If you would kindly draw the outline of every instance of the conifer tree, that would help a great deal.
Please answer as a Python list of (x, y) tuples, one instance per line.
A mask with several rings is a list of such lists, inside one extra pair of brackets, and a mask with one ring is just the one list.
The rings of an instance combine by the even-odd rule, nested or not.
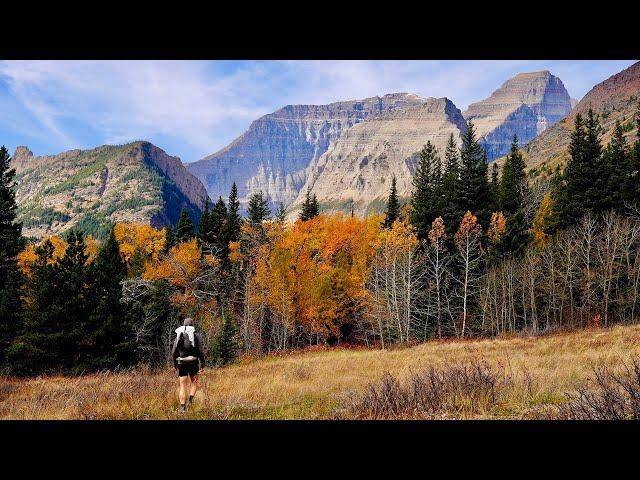
[(554, 203), (557, 207), (557, 228), (564, 228), (577, 223), (587, 211), (598, 213), (604, 208), (606, 186), (608, 182), (607, 176), (601, 156), (601, 147), (599, 139), (600, 128), (598, 120), (594, 113), (590, 108), (586, 121), (577, 113), (569, 147), (570, 158), (562, 178), (555, 191)]
[(399, 217), (400, 213), (400, 205), (397, 193), (397, 186), (396, 179), (395, 174), (392, 179), (391, 187), (387, 203), (385, 218), (382, 225), (386, 228), (391, 228), (395, 220)]
[(219, 252), (224, 250), (223, 246), (224, 242), (223, 237), (223, 230), (227, 215), (228, 214), (226, 205), (221, 196), (220, 196), (213, 209), (211, 212), (211, 229), (215, 244)]
[(488, 176), (488, 168), (486, 152), (476, 138), (474, 124), (470, 120), (462, 139), (462, 144), (460, 152), (460, 162), (461, 166), (460, 173), (459, 207), (461, 211), (469, 211), (476, 215), (478, 221), (483, 228), (488, 228), (491, 212), (491, 191)]
[(510, 152), (505, 161), (498, 190), (499, 194), (499, 208), (506, 217), (506, 231), (501, 237), (497, 248), (503, 253), (510, 253), (518, 256), (523, 253), (530, 240), (530, 227), (527, 223), (524, 210), (528, 189), (525, 170), (526, 165), (519, 149), (517, 138), (514, 134)]
[(201, 216), (198, 229), (198, 238), (200, 242), (209, 245), (213, 245), (215, 241), (215, 233), (213, 230), (213, 213), (210, 207), (210, 202), (208, 198), (207, 198), (205, 203), (205, 207)]
[(302, 205), (301, 210), (299, 214), (299, 219), (302, 221), (306, 221), (311, 219), (319, 215), (319, 204), (315, 194), (311, 195), (310, 190), (307, 190), (305, 200)]
[(460, 200), (459, 196), (460, 184), (460, 169), (458, 148), (455, 142), (453, 134), (451, 134), (445, 151), (445, 169), (442, 182), (442, 200), (441, 215), (444, 221), (446, 234), (449, 238), (454, 234), (465, 212), (460, 207)]
[(428, 140), (427, 143), (420, 152), (420, 159), (413, 176), (413, 188), (411, 199), (410, 222), (415, 227), (418, 238), (422, 239), (426, 239), (431, 226), (437, 215), (434, 203), (433, 174), (433, 166), (436, 162), (437, 154), (437, 148)]
[(81, 353), (91, 346), (91, 337), (88, 321), (93, 305), (89, 289), (90, 282), (87, 273), (87, 258), (84, 239), (80, 231), (72, 230), (67, 237), (67, 247), (64, 255), (57, 264), (52, 265), (53, 246), (48, 239), (43, 245), (36, 248), (37, 259), (32, 269), (32, 275), (27, 284), (27, 295), (31, 299), (25, 311), (24, 329), (21, 335), (17, 337), (7, 351), (8, 362), (15, 374), (35, 374), (59, 371), (77, 373), (93, 368), (84, 361)]
[(240, 204), (238, 196), (237, 186), (234, 181), (229, 197), (226, 217), (222, 236), (228, 249), (228, 243), (238, 241), (240, 237), (241, 219), (239, 212)]
[(20, 288), (22, 277), (16, 263), (16, 257), (23, 248), (25, 243), (21, 233), (22, 225), (16, 221), (16, 215), (17, 207), (15, 199), (15, 170), (10, 168), (10, 157), (6, 148), (3, 145), (0, 149), (0, 364), (2, 361), (5, 350), (19, 329), (19, 317), (21, 309)]
[(125, 314), (120, 301), (122, 290), (121, 282), (126, 278), (126, 266), (120, 255), (119, 245), (116, 239), (114, 229), (112, 229), (107, 239), (101, 247), (95, 259), (89, 268), (91, 281), (91, 303), (94, 307), (88, 320), (87, 331), (85, 335), (87, 341), (82, 362), (91, 370), (111, 368), (133, 363), (134, 343), (133, 337), (125, 323)]
[(497, 163), (494, 162), (492, 166), (491, 173), (490, 189), (491, 191), (491, 210), (494, 212), (500, 210), (500, 186), (498, 166)]
[(249, 221), (256, 225), (260, 225), (264, 221), (270, 219), (271, 213), (268, 203), (265, 199), (262, 191), (259, 192), (252, 194), (249, 199), (249, 203), (247, 211)]
[(221, 330), (217, 337), (215, 339), (212, 348), (212, 361), (215, 366), (224, 366), (233, 362), (237, 356), (238, 348), (236, 337), (237, 331), (236, 325), (228, 312), (223, 313), (223, 322)]
[(188, 241), (194, 238), (194, 224), (189, 215), (185, 207), (183, 207), (178, 221), (174, 231), (176, 242), (180, 243)]
[(610, 142), (604, 150), (602, 159), (606, 180), (604, 187), (602, 208), (606, 210), (611, 208), (621, 212), (624, 208), (624, 203), (628, 196), (627, 190), (629, 185), (628, 181), (632, 176), (631, 166), (628, 160), (629, 154), (625, 137), (619, 120), (616, 120), (613, 134)]
[(281, 202), (280, 202), (278, 210), (276, 214), (276, 220), (281, 223), (284, 223), (286, 219), (286, 213), (287, 213), (283, 203)]
[(526, 165), (521, 153), (519, 150), (517, 137), (514, 135), (509, 155), (506, 157), (499, 186), (499, 209), (507, 216), (515, 213), (523, 208), (526, 192), (528, 189), (525, 170)]

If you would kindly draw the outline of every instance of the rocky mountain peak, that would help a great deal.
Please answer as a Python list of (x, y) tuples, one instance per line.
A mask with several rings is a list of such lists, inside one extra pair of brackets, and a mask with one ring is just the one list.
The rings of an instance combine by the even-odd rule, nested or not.
[(513, 135), (517, 135), (521, 145), (525, 144), (569, 114), (572, 108), (571, 99), (561, 80), (546, 70), (545, 71), (520, 73), (506, 81), (486, 99), (470, 105), (464, 115), (466, 119), (473, 122), (491, 160), (499, 157), (508, 152)]
[(360, 100), (341, 101), (323, 105), (288, 105), (256, 120), (249, 126), (248, 130), (226, 147), (196, 162), (187, 165), (188, 170), (202, 181), (212, 199), (228, 197), (233, 181), (237, 184), (242, 209), (246, 207), (250, 195), (261, 190), (270, 202), (273, 211), (281, 201), (286, 207), (294, 201), (305, 182), (307, 169), (347, 130), (353, 126), (373, 117), (423, 103), (424, 99), (414, 94), (406, 93), (394, 93)]

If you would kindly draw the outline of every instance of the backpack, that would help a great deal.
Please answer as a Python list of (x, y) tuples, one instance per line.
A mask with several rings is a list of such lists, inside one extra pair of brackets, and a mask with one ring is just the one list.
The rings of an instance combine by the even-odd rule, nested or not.
[(191, 352), (194, 348), (194, 346), (191, 341), (188, 334), (184, 331), (182, 332), (181, 333), (181, 338), (183, 350), (187, 352)]

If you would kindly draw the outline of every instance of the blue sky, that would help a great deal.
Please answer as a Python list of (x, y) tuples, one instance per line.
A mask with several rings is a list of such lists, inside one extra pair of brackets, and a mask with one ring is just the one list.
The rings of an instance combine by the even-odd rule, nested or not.
[(511, 61), (65, 61), (0, 61), (0, 141), (12, 153), (17, 145), (26, 145), (37, 155), (53, 154), (73, 148), (90, 148), (107, 143), (119, 144), (138, 139), (148, 140), (186, 162), (194, 161), (223, 147), (243, 132), (254, 119), (288, 104), (319, 104), (397, 92), (410, 92), (426, 97), (449, 97), (463, 112), (469, 104), (487, 97), (507, 79), (520, 72), (547, 70), (560, 77), (572, 97), (579, 99), (594, 85), (634, 63), (634, 61)]

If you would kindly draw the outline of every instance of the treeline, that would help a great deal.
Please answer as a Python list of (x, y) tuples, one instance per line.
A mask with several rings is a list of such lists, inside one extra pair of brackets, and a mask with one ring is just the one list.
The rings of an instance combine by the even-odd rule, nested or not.
[(640, 283), (640, 220), (638, 212), (640, 157), (640, 137), (629, 146), (618, 123), (609, 144), (603, 148), (597, 115), (590, 111), (586, 119), (577, 115), (566, 167), (551, 177), (529, 182), (516, 138), (500, 172), (495, 164), (490, 169), (472, 123), (468, 124), (458, 148), (452, 136), (442, 155), (429, 141), (419, 154), (411, 200), (402, 206), (393, 180), (385, 214), (364, 218), (320, 214), (317, 199), (309, 191), (297, 221), (287, 225), (283, 206), (273, 215), (261, 191), (250, 197), (246, 218), (241, 217), (235, 184), (227, 200), (206, 205), (197, 227), (184, 209), (175, 227), (159, 230), (146, 225), (117, 224), (102, 244), (73, 230), (64, 238), (54, 237), (26, 246), (15, 218), (14, 181), (6, 150), (2, 151), (0, 195), (1, 274), (2, 295), (0, 299), (2, 368), (17, 375), (59, 371), (75, 373), (137, 364), (166, 365), (174, 329), (185, 315), (193, 316), (202, 331), (212, 365), (225, 365), (241, 354), (259, 355), (278, 350), (345, 343), (381, 346), (422, 341), (433, 337), (487, 335), (636, 321)]

